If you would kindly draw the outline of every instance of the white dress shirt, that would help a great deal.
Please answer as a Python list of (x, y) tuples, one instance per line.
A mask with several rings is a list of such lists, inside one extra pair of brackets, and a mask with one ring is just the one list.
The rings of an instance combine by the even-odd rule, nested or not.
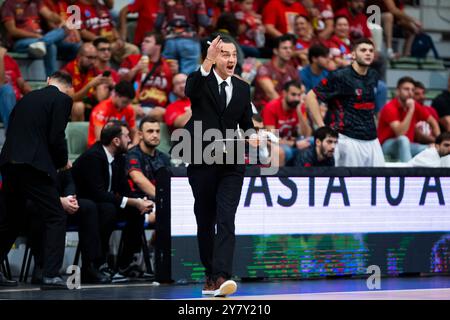
[[(105, 146), (102, 146), (106, 154), (108, 163), (109, 175), (109, 179), (108, 192), (111, 192), (112, 184), (112, 162), (114, 161), (114, 157), (108, 150)], [(120, 207), (123, 209), (126, 206), (128, 199), (127, 197), (123, 197), (122, 200)]]
[[(220, 87), (221, 83), (225, 81), (227, 84), (226, 88), (225, 86), (226, 96), (226, 106), (227, 104), (227, 107), (230, 102), (232, 97), (233, 87), (231, 79), (231, 76), (224, 80), (218, 75), (214, 68), (212, 68), (214, 74), (217, 80), (218, 86), (218, 91), (220, 95)], [(200, 69), (202, 76), (207, 77), (209, 74), (209, 72), (206, 72), (203, 67), (202, 65), (200, 68)]]

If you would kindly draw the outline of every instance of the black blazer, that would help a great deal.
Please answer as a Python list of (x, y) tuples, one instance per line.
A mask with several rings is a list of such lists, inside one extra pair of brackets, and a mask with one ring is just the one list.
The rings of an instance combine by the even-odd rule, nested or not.
[(68, 158), (67, 144), (65, 138), (65, 130), (72, 108), (72, 99), (67, 95), (61, 92), (54, 86), (48, 86), (42, 89), (33, 91), (24, 96), (15, 106), (10, 117), (10, 123), (6, 135), (6, 139), (0, 157), (0, 166), (10, 163), (21, 163), (28, 164), (39, 170), (45, 172), (56, 180), (56, 169), (63, 167), (67, 164)]
[(188, 77), (185, 90), (186, 96), (189, 97), (191, 102), (192, 116), (184, 128), (188, 130), (192, 138), (191, 148), (193, 148), (193, 143), (202, 143), (202, 151), (209, 142), (203, 143), (202, 142), (202, 136), (194, 135), (194, 121), (202, 121), (202, 135), (207, 130), (213, 128), (218, 129), (222, 131), (223, 138), (226, 138), (226, 129), (231, 129), (236, 130), (238, 124), (241, 129), (245, 131), (253, 127), (252, 116), (253, 114), (251, 105), (250, 90), (250, 86), (244, 81), (233, 76), (231, 79), (233, 87), (232, 97), (227, 107), (224, 111), (220, 111), (220, 98), (217, 80), (212, 69), (207, 77), (203, 77), (200, 70), (192, 73)]
[(88, 199), (98, 203), (102, 202), (111, 203), (120, 206), (123, 197), (130, 193), (126, 177), (125, 166), (125, 158), (121, 155), (116, 156), (112, 165), (112, 177), (111, 192), (108, 192), (109, 180), (109, 166), (106, 154), (101, 143), (97, 141), (92, 147), (85, 152), (73, 163), (72, 172), (73, 179), (75, 183), (78, 197)]

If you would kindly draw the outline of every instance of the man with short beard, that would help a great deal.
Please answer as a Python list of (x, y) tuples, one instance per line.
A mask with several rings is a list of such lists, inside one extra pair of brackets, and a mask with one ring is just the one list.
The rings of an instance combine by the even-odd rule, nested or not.
[(332, 129), (328, 127), (321, 127), (314, 132), (314, 144), (307, 148), (299, 151), (295, 160), (295, 167), (317, 167), (321, 166), (334, 167), (335, 163), (334, 158), (334, 154), (336, 146), (338, 142), (338, 133)]
[[(125, 159), (124, 155), (127, 151), (130, 141), (129, 130), (125, 123), (117, 120), (111, 120), (105, 124), (100, 135), (100, 140), (78, 158), (73, 164), (72, 173), (79, 197), (92, 200), (96, 204), (99, 216), (98, 225), (101, 242), (101, 256), (94, 262), (94, 267), (110, 277), (113, 282), (126, 280), (133, 270), (128, 267), (132, 265), (134, 254), (140, 251), (144, 222), (144, 214), (150, 212), (153, 206), (153, 202), (144, 198), (129, 197), (130, 191), (125, 172)], [(120, 273), (116, 273), (107, 265), (107, 258), (109, 250), (109, 240), (118, 220), (123, 220), (127, 222), (123, 232), (123, 250), (118, 263)]]
[[(362, 38), (355, 42), (351, 52), (353, 61), (351, 65), (340, 69), (333, 72), (318, 85), (307, 94), (306, 103), (314, 123), (319, 127), (327, 125), (339, 132), (339, 143), (335, 152), (336, 166), (384, 166), (384, 158), (380, 143), (377, 138), (377, 133), (375, 121), (375, 89), (379, 76), (370, 66), (374, 59), (374, 45), (370, 39)], [(321, 115), (318, 100), (327, 104), (328, 109), (324, 119)]]

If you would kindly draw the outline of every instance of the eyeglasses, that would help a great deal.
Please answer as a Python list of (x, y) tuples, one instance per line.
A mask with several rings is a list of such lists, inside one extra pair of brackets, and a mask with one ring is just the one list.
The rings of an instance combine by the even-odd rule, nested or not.
[(96, 60), (97, 58), (97, 56), (83, 56), (86, 58), (90, 60)]
[(96, 50), (103, 52), (106, 51), (111, 51), (111, 48), (100, 48)]

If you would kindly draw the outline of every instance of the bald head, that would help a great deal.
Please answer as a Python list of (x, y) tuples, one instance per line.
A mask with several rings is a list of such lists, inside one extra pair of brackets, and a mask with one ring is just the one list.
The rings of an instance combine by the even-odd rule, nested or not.
[(179, 73), (173, 77), (173, 91), (176, 96), (181, 99), (183, 99), (185, 96), (185, 86), (187, 78), (187, 75), (182, 73)]
[(78, 53), (79, 65), (80, 68), (82, 73), (86, 73), (89, 69), (93, 68), (97, 59), (97, 50), (93, 44), (91, 43), (84, 43), (81, 47)]

